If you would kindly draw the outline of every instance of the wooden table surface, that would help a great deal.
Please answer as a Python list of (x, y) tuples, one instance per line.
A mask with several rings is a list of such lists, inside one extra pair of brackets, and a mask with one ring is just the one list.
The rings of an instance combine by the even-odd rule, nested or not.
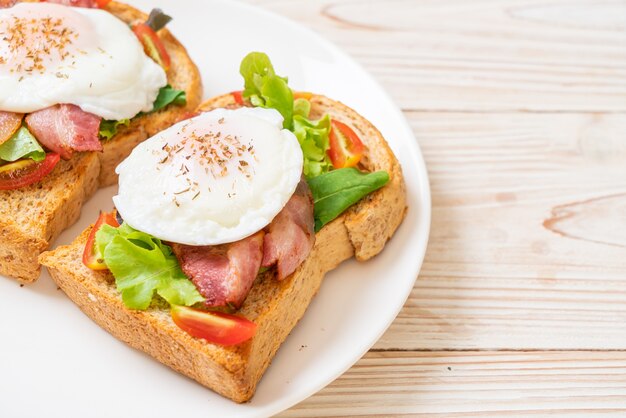
[(416, 415), (431, 416), (539, 416), (552, 413), (568, 416), (626, 416), (626, 0), (451, 0), (337, 1), (248, 0), (304, 24), (339, 45), (365, 67), (384, 86), (404, 112), (424, 153), (432, 187), (433, 209), (431, 236), (423, 268), (408, 301), (391, 327), (369, 353), (338, 380), (280, 416)]

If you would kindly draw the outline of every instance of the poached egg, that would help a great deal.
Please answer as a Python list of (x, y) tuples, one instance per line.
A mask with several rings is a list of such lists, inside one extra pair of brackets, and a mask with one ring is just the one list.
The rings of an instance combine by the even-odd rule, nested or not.
[(237, 241), (261, 230), (279, 213), (291, 197), (300, 181), (303, 165), (303, 155), (297, 139), (293, 133), (283, 128), (283, 117), (275, 109), (253, 108), (242, 108), (234, 110), (217, 109), (176, 124), (138, 145), (116, 169), (119, 179), (119, 190), (113, 201), (124, 221), (134, 228), (166, 241), (192, 245), (215, 245)]
[(142, 46), (127, 24), (107, 11), (96, 9), (70, 7), (52, 3), (20, 3), (10, 8), (0, 9), (0, 110), (19, 113), (30, 113), (57, 104), (75, 104), (85, 111), (107, 119), (118, 120), (131, 118), (142, 111), (150, 111), (161, 87), (166, 86), (167, 80), (164, 70), (144, 53)]

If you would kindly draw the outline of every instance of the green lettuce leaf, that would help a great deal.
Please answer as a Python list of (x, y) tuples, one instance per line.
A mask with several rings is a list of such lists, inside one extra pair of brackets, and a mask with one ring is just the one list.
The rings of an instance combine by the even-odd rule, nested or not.
[(304, 159), (304, 165), (303, 170), (305, 177), (310, 178), (318, 176), (331, 170), (332, 165), (326, 151), (329, 147), (330, 117), (326, 115), (318, 121), (312, 121), (298, 114), (294, 118), (294, 125), (293, 132), (297, 138), (303, 151)]
[(130, 119), (125, 119), (117, 121), (113, 120), (105, 120), (103, 119), (100, 124), (99, 135), (101, 138), (110, 139), (117, 133), (119, 126), (128, 126), (130, 123)]
[(186, 104), (186, 92), (182, 90), (173, 89), (169, 84), (161, 88), (155, 101), (153, 108), (151, 112), (157, 111), (165, 107), (170, 104), (179, 105), (181, 106)]
[(329, 147), (330, 117), (326, 115), (318, 121), (309, 119), (311, 105), (308, 100), (301, 98), (294, 100), (292, 90), (288, 87), (287, 78), (276, 75), (270, 59), (266, 54), (258, 52), (251, 52), (241, 61), (240, 72), (244, 79), (244, 88), (242, 96), (254, 106), (277, 109), (284, 119), (283, 126), (293, 132), (297, 137), (302, 149), (304, 158), (304, 173), (307, 178), (311, 178), (327, 172), (333, 167), (327, 154)]
[(1, 145), (0, 146), (0, 159), (7, 162), (12, 162), (24, 158), (30, 158), (38, 162), (45, 159), (45, 151), (26, 127), (22, 126), (18, 130), (12, 137)]
[(311, 105), (309, 101), (305, 99), (301, 98), (294, 100), (293, 111), (294, 117), (296, 116), (300, 116), (306, 118), (308, 118), (310, 113)]
[(240, 67), (240, 73), (244, 79), (244, 89), (241, 96), (250, 101), (253, 106), (276, 109), (284, 118), (283, 125), (285, 129), (291, 129), (293, 122), (293, 111), (294, 103), (293, 94), (287, 83), (287, 78), (276, 75), (273, 67), (269, 58), (266, 54), (258, 52), (250, 52), (242, 61)]
[(154, 296), (155, 292), (170, 304), (189, 306), (205, 300), (197, 290), (195, 286), (185, 275), (182, 271), (179, 264), (170, 247), (164, 244), (158, 239), (148, 234), (138, 231), (124, 223), (120, 227), (116, 228), (104, 224), (96, 234), (96, 247), (102, 252), (106, 264), (115, 278), (116, 285), (126, 306), (132, 309), (144, 310), (148, 308)]
[(315, 229), (317, 233), (323, 226), (334, 219), (342, 213), (349, 207), (368, 194), (384, 186), (389, 180), (389, 174), (385, 171), (381, 171), (370, 173), (364, 173), (354, 168), (337, 169), (307, 180), (312, 193), (314, 201), (314, 207)]

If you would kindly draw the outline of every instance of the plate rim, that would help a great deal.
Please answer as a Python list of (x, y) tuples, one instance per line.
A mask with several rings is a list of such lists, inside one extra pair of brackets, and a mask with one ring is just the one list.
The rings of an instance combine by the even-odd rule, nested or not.
[[(398, 121), (397, 129), (401, 134), (398, 144), (407, 147), (411, 155), (410, 161), (416, 161), (417, 179), (410, 179), (411, 182), (417, 182), (418, 191), (416, 197), (417, 207), (409, 207), (406, 216), (420, 214), (415, 228), (421, 228), (418, 243), (420, 252), (414, 251), (415, 262), (410, 265), (411, 269), (405, 274), (414, 276), (409, 287), (408, 283), (404, 293), (393, 300), (394, 307), (388, 311), (389, 319), (372, 340), (362, 345), (360, 350), (354, 352), (345, 363), (345, 367), (335, 369), (331, 378), (321, 380), (317, 383), (295, 393), (291, 392), (262, 405), (238, 404), (240, 412), (233, 416), (246, 417), (267, 416), (281, 412), (305, 400), (333, 382), (362, 358), (381, 337), (395, 320), (409, 297), (422, 267), (430, 235), (432, 210), (431, 192), (427, 168), (419, 143), (401, 108), (393, 101), (388, 93), (374, 77), (350, 55), (332, 42), (305, 24), (269, 10), (259, 5), (250, 4), (239, 0), (212, 0), (223, 7), (238, 8), (244, 11), (261, 15), (266, 18), (277, 21), (284, 26), (309, 38), (315, 39), (324, 49), (349, 63), (360, 72), (369, 85), (376, 88), (377, 92), (384, 101), (381, 107), (389, 111), (391, 117), (395, 117)], [(199, 2), (198, 7), (204, 9), (212, 3)], [(126, 0), (130, 4), (134, 4), (135, 0)], [(258, 385), (264, 384), (262, 377)], [(280, 349), (275, 355), (280, 355)], [(409, 182), (405, 175), (405, 182)], [(213, 395), (220, 396), (212, 391)]]

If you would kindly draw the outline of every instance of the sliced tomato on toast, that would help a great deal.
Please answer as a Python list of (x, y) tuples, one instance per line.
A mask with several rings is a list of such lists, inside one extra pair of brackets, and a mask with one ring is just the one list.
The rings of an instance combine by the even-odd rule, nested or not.
[(55, 153), (48, 153), (43, 161), (37, 162), (30, 159), (24, 159), (0, 166), (0, 190), (12, 190), (27, 186), (37, 182), (41, 180), (52, 171), (60, 160), (60, 155)]
[(244, 92), (240, 90), (238, 91), (234, 91), (230, 93), (237, 104), (244, 106), (245, 104), (242, 94)]
[(330, 149), (328, 150), (328, 154), (334, 167), (338, 168), (355, 167), (363, 156), (364, 148), (363, 144), (357, 134), (347, 125), (339, 121), (333, 119), (331, 122), (331, 130), (329, 136)]
[(171, 315), (173, 320), (177, 326), (192, 336), (197, 338), (201, 338), (213, 343), (225, 346), (235, 345), (246, 341), (250, 339), (255, 335), (257, 326), (256, 324), (240, 316), (218, 312), (210, 312), (182, 306), (173, 305), (171, 308)]
[(100, 254), (95, 244), (95, 239), (97, 231), (105, 224), (115, 227), (119, 226), (115, 213), (101, 212), (98, 219), (91, 230), (86, 243), (83, 253), (82, 261), (84, 265), (93, 270), (106, 270), (107, 267), (104, 261), (103, 254)]
[(132, 30), (140, 41), (144, 49), (145, 53), (164, 69), (166, 72), (170, 67), (171, 63), (171, 59), (162, 41), (153, 29), (147, 23), (140, 23), (132, 26)]

